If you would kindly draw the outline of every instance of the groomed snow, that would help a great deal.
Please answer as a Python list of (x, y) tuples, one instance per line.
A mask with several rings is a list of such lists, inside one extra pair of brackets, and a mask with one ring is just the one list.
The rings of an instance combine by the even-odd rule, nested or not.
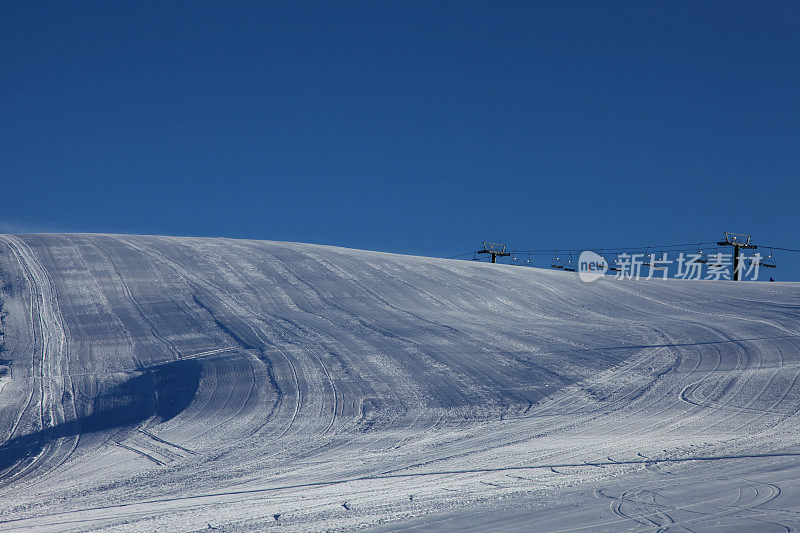
[(575, 273), (378, 253), (304, 244), (218, 239), (56, 234), (1, 236), (0, 241), (4, 343), (0, 363), (0, 530), (60, 531), (110, 528), (116, 531), (323, 529), (589, 531), (640, 529), (783, 531), (800, 526), (800, 284), (661, 280), (581, 282)]

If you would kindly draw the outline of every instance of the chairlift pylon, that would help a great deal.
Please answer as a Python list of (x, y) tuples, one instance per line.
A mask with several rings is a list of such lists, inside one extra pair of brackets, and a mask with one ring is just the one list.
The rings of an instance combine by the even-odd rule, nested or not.
[(751, 235), (747, 234), (741, 234), (729, 232), (724, 232), (724, 240), (718, 242), (717, 244), (721, 246), (734, 246), (743, 249), (756, 249), (757, 245), (751, 243)]
[(500, 258), (512, 255), (506, 251), (506, 244), (496, 243), (485, 241), (484, 240), (482, 249), (475, 252), (477, 254), (487, 254), (491, 256), (491, 262), (495, 264), (498, 257)]

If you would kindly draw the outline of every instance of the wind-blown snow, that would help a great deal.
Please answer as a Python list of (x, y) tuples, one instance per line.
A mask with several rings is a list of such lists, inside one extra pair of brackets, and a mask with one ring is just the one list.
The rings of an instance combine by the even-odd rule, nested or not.
[(7, 235), (0, 238), (4, 343), (0, 364), (0, 528), (62, 531), (112, 527), (118, 530), (239, 530), (278, 527), (300, 530), (379, 528), (594, 530), (653, 528), (784, 530), (800, 526), (800, 337), (800, 284), (603, 279), (583, 284), (574, 273), (397, 255), (302, 244), (216, 239), (91, 235)]

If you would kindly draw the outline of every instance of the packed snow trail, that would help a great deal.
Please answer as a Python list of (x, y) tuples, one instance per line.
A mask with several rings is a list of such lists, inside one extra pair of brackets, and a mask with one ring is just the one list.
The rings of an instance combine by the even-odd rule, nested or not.
[(0, 529), (73, 530), (101, 529), (297, 529), (445, 529), (484, 528), (568, 530), (749, 528), (778, 531), (800, 526), (800, 284), (778, 283), (601, 280), (583, 284), (574, 273), (379, 253), (312, 245), (242, 240), (95, 235), (16, 235), (0, 237), (0, 288), (7, 335), (2, 357), (15, 371), (0, 389)]

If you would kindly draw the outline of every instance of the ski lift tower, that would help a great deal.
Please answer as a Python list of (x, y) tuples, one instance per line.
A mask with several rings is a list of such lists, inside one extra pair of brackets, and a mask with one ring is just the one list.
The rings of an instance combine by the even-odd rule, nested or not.
[(740, 258), (740, 249), (756, 249), (757, 245), (751, 243), (751, 236), (746, 234), (740, 234), (725, 232), (724, 235), (724, 240), (717, 242), (719, 246), (734, 246), (734, 257), (733, 266), (734, 274), (733, 281), (739, 281), (741, 277)]
[(496, 263), (496, 258), (499, 257), (510, 256), (510, 253), (506, 252), (506, 245), (497, 243), (487, 242), (483, 241), (483, 248), (475, 253), (480, 254), (491, 254), (491, 263)]

